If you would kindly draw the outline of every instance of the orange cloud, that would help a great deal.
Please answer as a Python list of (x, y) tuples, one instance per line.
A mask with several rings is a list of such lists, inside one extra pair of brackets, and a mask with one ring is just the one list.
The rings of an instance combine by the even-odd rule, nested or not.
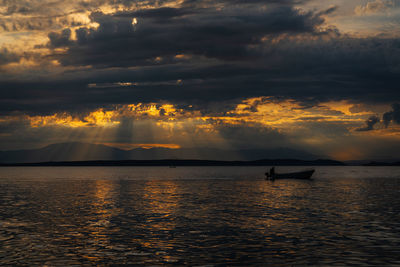
[[(29, 122), (32, 128), (48, 127), (63, 128), (77, 128), (82, 130), (86, 142), (99, 143), (124, 149), (161, 147), (168, 148), (178, 148), (182, 146), (198, 146), (213, 145), (229, 148), (232, 142), (224, 131), (227, 126), (252, 127), (277, 132), (286, 137), (291, 143), (316, 149), (327, 149), (327, 153), (335, 159), (345, 160), (353, 158), (361, 158), (363, 150), (349, 149), (346, 144), (353, 140), (378, 140), (397, 142), (400, 138), (400, 126), (396, 125), (386, 128), (378, 124), (373, 131), (360, 132), (354, 130), (364, 125), (369, 116), (377, 114), (376, 109), (372, 110), (367, 106), (356, 106), (346, 101), (328, 102), (313, 106), (304, 106), (299, 102), (292, 100), (279, 101), (268, 97), (247, 98), (228, 111), (204, 115), (202, 111), (194, 108), (184, 109), (170, 103), (141, 103), (125, 105), (117, 105), (112, 108), (100, 108), (83, 115), (75, 115), (68, 113), (58, 113), (46, 116), (14, 116), (0, 117), (0, 123), (6, 123), (16, 120)], [(125, 131), (126, 125), (120, 123), (127, 119), (136, 121), (135, 130), (126, 128), (126, 133), (132, 133), (131, 138), (119, 139), (125, 143), (115, 143), (117, 135), (120, 130), (119, 126), (122, 125), (121, 131)], [(341, 145), (341, 139), (348, 142)], [(139, 128), (143, 125), (143, 131)], [(62, 140), (70, 138), (67, 136)]]
[(142, 148), (146, 149), (155, 148), (162, 148), (177, 149), (181, 148), (181, 146), (177, 144), (157, 144), (153, 143), (147, 144), (127, 143), (99, 143), (97, 144), (101, 144), (113, 147), (119, 148), (124, 150), (128, 150), (136, 148)]
[(224, 113), (213, 115), (202, 115), (201, 110), (187, 110), (178, 108), (174, 105), (169, 103), (150, 103), (146, 104), (142, 103), (126, 105), (119, 105), (110, 110), (100, 109), (91, 112), (82, 118), (66, 113), (58, 113), (47, 116), (31, 116), (27, 117), (32, 127), (52, 126), (79, 127), (90, 127), (94, 126), (105, 127), (115, 126), (119, 124), (122, 118), (130, 118), (140, 120), (154, 120), (157, 124), (167, 128), (169, 124), (180, 125), (178, 124), (187, 122), (197, 127), (210, 130), (212, 125), (221, 124), (221, 123), (234, 125), (243, 124), (253, 124), (262, 125), (282, 131), (290, 131), (297, 128), (312, 122), (327, 122), (343, 124), (351, 130), (363, 124), (366, 119), (375, 113), (366, 110), (360, 111), (354, 111), (354, 104), (344, 101), (331, 102), (321, 103), (320, 105), (309, 107), (303, 107), (300, 103), (293, 100), (278, 101), (267, 97), (259, 97), (244, 100), (233, 109)]
[(114, 111), (104, 111), (103, 109), (99, 109), (90, 113), (82, 119), (75, 117), (70, 114), (64, 113), (57, 113), (52, 115), (46, 116), (33, 116), (28, 118), (32, 127), (55, 126), (53, 125), (61, 126), (65, 126), (74, 128), (78, 127), (97, 126), (110, 126), (115, 125), (120, 123), (115, 117)]

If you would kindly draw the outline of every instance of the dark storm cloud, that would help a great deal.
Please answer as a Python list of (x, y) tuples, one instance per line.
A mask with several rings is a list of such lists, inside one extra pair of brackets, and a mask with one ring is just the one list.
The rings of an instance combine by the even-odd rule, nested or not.
[(307, 0), (185, 0), (183, 4), (183, 5), (187, 5), (191, 6), (195, 5), (214, 4), (214, 5), (219, 3), (220, 4), (256, 4), (260, 5), (265, 4), (277, 4), (281, 5), (290, 4), (290, 5), (303, 3), (309, 1)]
[[(171, 8), (165, 8), (140, 11), (128, 14), (124, 13), (113, 15), (107, 15), (100, 13), (93, 13), (91, 19), (101, 25), (95, 30), (84, 28), (77, 30), (77, 41), (69, 46), (69, 52), (63, 57), (59, 58), (64, 65), (90, 65), (98, 67), (137, 66), (155, 64), (154, 59), (158, 57), (165, 58), (172, 57), (178, 54), (187, 54), (203, 56), (223, 60), (245, 60), (252, 56), (248, 51), (248, 46), (260, 44), (263, 36), (271, 34), (294, 33), (314, 32), (315, 28), (323, 23), (322, 19), (310, 12), (306, 13), (301, 13), (291, 7), (278, 7), (260, 10), (252, 6), (245, 9), (234, 8), (221, 11), (209, 9), (200, 9), (194, 10)], [(51, 33), (48, 37), (68, 37), (63, 33)], [(52, 45), (60, 38), (54, 38), (49, 41)], [(137, 25), (131, 25), (134, 18), (138, 21)], [(63, 44), (70, 40), (62, 38)]]
[(392, 104), (392, 111), (387, 112), (383, 114), (383, 122), (386, 128), (387, 127), (388, 127), (391, 122), (398, 124), (400, 124), (400, 105), (399, 103), (396, 103)]
[(18, 62), (20, 60), (21, 56), (8, 50), (7, 48), (3, 48), (2, 50), (0, 47), (0, 66), (3, 65), (14, 62)]
[(378, 123), (380, 122), (380, 118), (379, 118), (376, 116), (372, 116), (366, 120), (366, 126), (356, 129), (356, 131), (369, 131), (374, 130), (374, 126)]
[(50, 47), (62, 47), (70, 45), (71, 43), (70, 36), (71, 38), (71, 30), (69, 29), (65, 29), (59, 33), (55, 32), (50, 32), (48, 36), (49, 40)]
[[(223, 113), (223, 107), (232, 108), (231, 103), (239, 103), (244, 97), (271, 96), (281, 99), (295, 99), (311, 106), (321, 101), (348, 99), (355, 102), (386, 102), (400, 101), (398, 86), (400, 78), (400, 43), (399, 39), (361, 38), (351, 38), (324, 24), (323, 16), (336, 9), (304, 12), (293, 7), (293, 1), (238, 1), (187, 1), (180, 7), (119, 12), (115, 14), (92, 13), (91, 20), (100, 24), (97, 29), (81, 27), (74, 34), (68, 29), (49, 33), (48, 47), (54, 49), (50, 58), (59, 60), (68, 70), (61, 75), (45, 76), (40, 74), (26, 78), (17, 76), (1, 77), (0, 114), (8, 113), (16, 110), (44, 114), (59, 111), (76, 111), (116, 104), (167, 101), (177, 104), (193, 104), (209, 113), (212, 106)], [(133, 1), (117, 1), (129, 6)], [(60, 54), (59, 47), (65, 48), (67, 52)], [(222, 3), (222, 10), (212, 7)], [(138, 24), (132, 24), (135, 17)]]

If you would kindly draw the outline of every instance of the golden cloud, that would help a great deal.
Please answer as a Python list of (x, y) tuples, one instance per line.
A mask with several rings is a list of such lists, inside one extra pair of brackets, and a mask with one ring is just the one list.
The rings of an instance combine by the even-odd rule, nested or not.
[(296, 127), (312, 122), (329, 122), (338, 123), (355, 127), (360, 125), (370, 116), (375, 113), (368, 111), (354, 111), (354, 104), (346, 101), (327, 102), (311, 107), (305, 107), (300, 103), (293, 100), (285, 100), (281, 101), (275, 100), (269, 97), (259, 97), (244, 100), (233, 109), (224, 113), (211, 115), (202, 115), (201, 110), (189, 110), (178, 108), (174, 105), (169, 103), (142, 103), (116, 106), (112, 109), (106, 110), (101, 108), (93, 111), (84, 116), (76, 116), (66, 113), (57, 113), (46, 116), (26, 116), (32, 127), (54, 126), (75, 127), (110, 127), (118, 125), (122, 118), (130, 118), (138, 120), (153, 120), (166, 128), (169, 123), (178, 124), (184, 122), (189, 122), (200, 128), (211, 128), (206, 125), (227, 124), (235, 125), (240, 124), (255, 124), (280, 130), (290, 129)]

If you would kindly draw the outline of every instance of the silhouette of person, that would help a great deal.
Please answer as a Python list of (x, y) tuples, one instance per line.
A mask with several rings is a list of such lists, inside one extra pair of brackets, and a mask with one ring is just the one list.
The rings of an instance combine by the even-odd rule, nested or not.
[(274, 174), (275, 176), (275, 167), (273, 167), (270, 169), (269, 178), (270, 180), (274, 180), (275, 179)]
[(276, 167), (272, 167), (269, 172), (267, 172), (264, 174), (268, 177), (266, 177), (267, 181), (268, 179), (270, 180), (274, 180), (275, 168)]
[(270, 170), (270, 174), (272, 177), (275, 173), (275, 167), (272, 167)]

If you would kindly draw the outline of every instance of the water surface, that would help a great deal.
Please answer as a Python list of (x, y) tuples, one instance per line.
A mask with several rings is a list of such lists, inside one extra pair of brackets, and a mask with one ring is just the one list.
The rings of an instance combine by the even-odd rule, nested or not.
[[(265, 182), (263, 174), (268, 168), (260, 167), (131, 167), (0, 167), (0, 265), (112, 265), (125, 264), (142, 266), (147, 265), (235, 266), (239, 265), (272, 266), (305, 265), (369, 265), (376, 266), (400, 264), (400, 167), (318, 167), (313, 181), (282, 180)], [(277, 171), (298, 170), (302, 167), (278, 167)]]

